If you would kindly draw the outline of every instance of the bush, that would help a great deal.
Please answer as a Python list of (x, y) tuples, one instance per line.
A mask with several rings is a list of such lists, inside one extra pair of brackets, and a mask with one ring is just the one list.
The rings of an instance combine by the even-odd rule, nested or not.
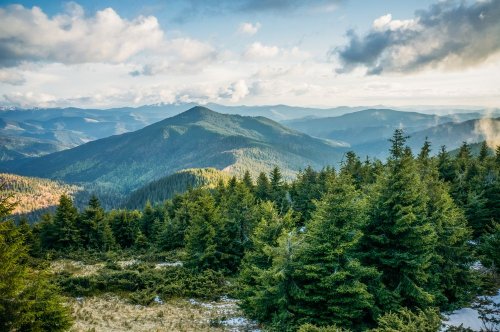
[(441, 326), (441, 317), (438, 310), (431, 308), (414, 312), (404, 307), (397, 312), (389, 312), (378, 318), (377, 322), (379, 327), (371, 330), (371, 332), (392, 332), (396, 331), (403, 332), (412, 332), (416, 331), (423, 332), (438, 332)]
[(125, 295), (135, 303), (150, 304), (156, 295), (164, 299), (179, 297), (190, 297), (208, 299), (216, 299), (225, 293), (227, 287), (222, 273), (209, 270), (197, 273), (182, 267), (167, 267), (160, 269), (155, 269), (153, 265), (145, 264), (140, 264), (134, 270), (130, 269), (118, 270), (104, 269), (99, 275), (83, 276), (72, 276), (67, 273), (61, 273), (56, 276), (57, 283), (66, 294), (74, 297), (81, 296), (91, 296), (109, 292)]

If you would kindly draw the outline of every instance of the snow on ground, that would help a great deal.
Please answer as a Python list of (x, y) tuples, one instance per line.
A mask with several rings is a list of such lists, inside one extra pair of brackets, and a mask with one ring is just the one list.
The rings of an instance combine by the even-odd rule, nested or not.
[[(464, 308), (454, 311), (448, 315), (444, 315), (449, 319), (443, 322), (446, 326), (459, 326), (463, 323), (463, 327), (470, 328), (476, 331), (480, 331), (483, 326), (483, 324), (479, 317), (478, 311), (476, 309), (468, 308)], [(495, 296), (488, 297), (493, 303), (500, 304), (500, 289)], [(500, 325), (496, 324), (496, 330), (500, 331)]]

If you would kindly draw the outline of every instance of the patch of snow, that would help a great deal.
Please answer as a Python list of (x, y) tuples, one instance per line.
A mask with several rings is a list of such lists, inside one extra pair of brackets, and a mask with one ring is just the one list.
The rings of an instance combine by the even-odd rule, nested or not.
[(159, 269), (165, 267), (182, 267), (183, 265), (184, 264), (180, 261), (175, 261), (177, 262), (164, 262), (158, 263), (155, 265), (155, 269)]
[[(442, 330), (443, 331), (450, 326), (457, 326), (463, 325), (463, 327), (471, 329), (475, 331), (479, 331), (482, 329), (483, 325), (482, 321), (480, 320), (478, 311), (476, 309), (468, 308), (461, 308), (461, 309), (454, 311), (448, 315), (444, 315), (445, 317), (444, 326)], [(496, 304), (500, 304), (500, 289), (497, 294), (498, 295), (487, 297), (487, 298)], [(500, 332), (500, 326), (498, 323), (495, 327)]]

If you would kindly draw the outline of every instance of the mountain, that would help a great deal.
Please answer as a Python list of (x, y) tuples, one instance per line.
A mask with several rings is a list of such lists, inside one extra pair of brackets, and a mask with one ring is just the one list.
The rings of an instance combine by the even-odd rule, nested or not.
[[(432, 143), (432, 153), (437, 154), (441, 146), (445, 145), (448, 151), (458, 148), (463, 142), (472, 143), (483, 142), (488, 137), (481, 128), (480, 123), (486, 121), (491, 122), (491, 128), (500, 128), (500, 118), (493, 118), (491, 119), (478, 119), (466, 121), (458, 123), (450, 122), (428, 128), (420, 131), (412, 132), (406, 132), (409, 136), (407, 143), (412, 149), (414, 153), (418, 153), (426, 138)], [(386, 139), (380, 139), (369, 142), (352, 146), (352, 149), (360, 155), (363, 156), (367, 155), (381, 159), (385, 159), (389, 150), (390, 142)]]
[[(19, 144), (10, 143), (8, 148), (0, 152), (4, 160), (17, 159), (32, 156), (40, 156), (53, 152), (71, 148), (85, 143), (94, 140), (137, 130), (151, 124), (181, 113), (187, 109), (197, 105), (192, 103), (166, 104), (140, 106), (136, 108), (128, 107), (105, 109), (57, 108), (39, 109), (10, 109), (0, 110), (0, 136), (13, 141), (19, 138)], [(226, 106), (215, 104), (209, 104), (210, 108), (220, 113), (253, 116), (263, 116), (276, 120), (283, 120), (306, 116), (328, 116), (337, 115), (361, 109), (358, 107), (339, 107), (327, 109), (296, 107), (283, 105), (267, 106)]]
[(286, 127), (267, 118), (220, 114), (203, 107), (197, 106), (175, 116), (150, 125), (140, 130), (93, 141), (71, 149), (36, 158), (23, 159), (0, 164), (0, 170), (18, 174), (43, 177), (62, 180), (66, 182), (88, 184), (122, 193), (130, 192), (149, 182), (183, 169), (212, 167), (238, 174), (248, 169), (255, 175), (261, 171), (268, 171), (276, 165), (282, 168), (284, 175), (290, 177), (298, 170), (309, 165), (317, 168), (336, 163), (341, 159), (344, 149), (328, 141), (314, 138)]
[(301, 119), (282, 122), (287, 126), (313, 136), (346, 142), (351, 145), (355, 145), (369, 142), (378, 139), (391, 137), (395, 129), (400, 128), (404, 128), (409, 132), (419, 131), (440, 124), (454, 121), (454, 118), (450, 116), (440, 116), (432, 114), (425, 114), (414, 112), (405, 112), (388, 109), (368, 109), (351, 113), (335, 117)]
[(188, 188), (205, 187), (214, 187), (220, 181), (227, 182), (230, 177), (229, 173), (212, 168), (207, 168), (203, 169), (186, 169), (164, 177), (150, 183), (132, 192), (128, 197), (124, 205), (128, 209), (142, 209), (148, 201), (153, 204), (159, 203), (172, 198), (177, 194), (185, 192)]

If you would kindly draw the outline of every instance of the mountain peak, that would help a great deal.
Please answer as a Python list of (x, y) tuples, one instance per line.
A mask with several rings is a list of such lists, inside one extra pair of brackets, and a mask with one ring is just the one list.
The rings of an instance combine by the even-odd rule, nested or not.
[(215, 114), (218, 112), (213, 111), (206, 107), (202, 106), (195, 106), (180, 114), (189, 115), (202, 115)]

